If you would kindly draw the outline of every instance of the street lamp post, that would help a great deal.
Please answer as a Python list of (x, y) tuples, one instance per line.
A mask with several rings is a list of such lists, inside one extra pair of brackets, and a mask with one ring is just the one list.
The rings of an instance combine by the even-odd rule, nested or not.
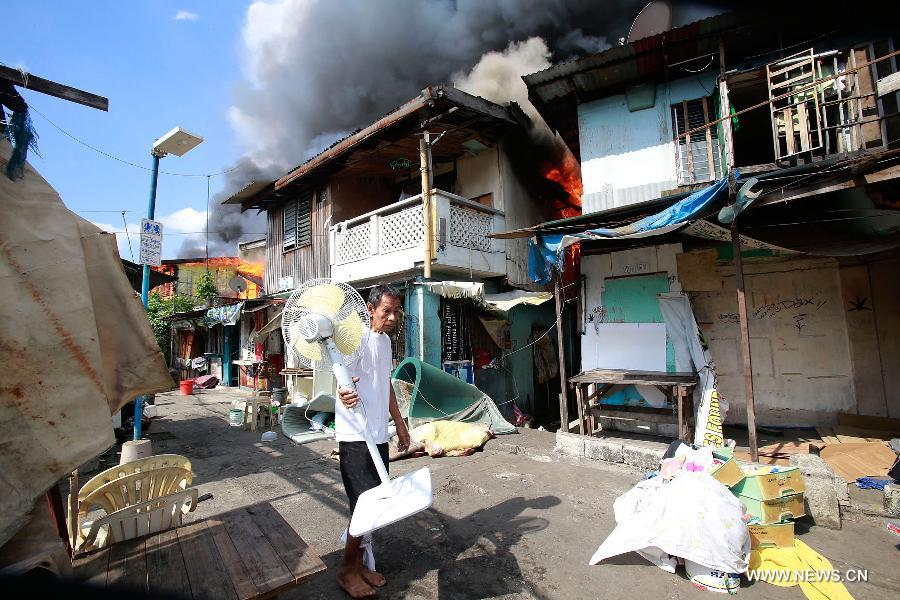
[[(153, 220), (155, 216), (155, 209), (160, 159), (169, 154), (182, 156), (202, 142), (203, 138), (193, 134), (177, 126), (155, 141), (151, 150), (152, 162), (151, 185), (148, 213), (148, 219)], [(140, 396), (135, 399), (133, 442), (138, 442), (141, 438), (141, 423), (144, 397)], [(142, 291), (141, 295), (144, 308), (147, 309), (149, 298), (150, 264), (144, 262), (142, 278)]]

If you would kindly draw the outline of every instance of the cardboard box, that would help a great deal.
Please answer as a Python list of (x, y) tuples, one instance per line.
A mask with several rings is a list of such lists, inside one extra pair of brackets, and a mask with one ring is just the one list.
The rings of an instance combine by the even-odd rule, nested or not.
[(771, 547), (794, 547), (794, 522), (787, 522), (782, 523), (765, 525), (749, 525), (748, 528), (750, 536), (752, 549)]
[(732, 488), (732, 492), (744, 503), (749, 514), (758, 518), (762, 525), (779, 523), (791, 519), (795, 519), (805, 515), (804, 494), (800, 493), (769, 500), (761, 500), (737, 493), (736, 488)]
[(709, 472), (711, 475), (726, 486), (730, 488), (741, 482), (745, 477), (740, 467), (735, 460), (729, 459)]
[(743, 480), (734, 486), (734, 490), (737, 494), (758, 500), (770, 500), (805, 493), (805, 483), (800, 469), (796, 467), (779, 467), (779, 472), (745, 476)]

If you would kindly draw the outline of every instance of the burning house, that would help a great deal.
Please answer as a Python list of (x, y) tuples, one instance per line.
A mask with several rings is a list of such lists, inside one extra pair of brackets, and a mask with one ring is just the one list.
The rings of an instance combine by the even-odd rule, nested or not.
[[(562, 248), (580, 246), (580, 292), (570, 332), (578, 341), (574, 362), (583, 370), (651, 371), (663, 375), (695, 370), (681, 354), (660, 306), (663, 298), (685, 292), (717, 370), (718, 391), (729, 401), (728, 422), (773, 425), (828, 425), (841, 413), (900, 418), (897, 374), (900, 315), (897, 308), (900, 229), (899, 194), (898, 38), (889, 29), (879, 30), (876, 18), (844, 20), (825, 10), (794, 16), (781, 9), (777, 20), (761, 9), (756, 14), (728, 13), (672, 29), (669, 23), (636, 23), (626, 44), (524, 77), (532, 102), (581, 162), (585, 214), (502, 235), (505, 239), (531, 238), (534, 279), (544, 280), (562, 265)], [(596, 381), (598, 393), (563, 406), (578, 416), (584, 434), (602, 427), (687, 436), (688, 423), (672, 422), (673, 401), (653, 385), (629, 386)]]
[[(528, 278), (527, 240), (494, 240), (491, 235), (580, 212), (578, 164), (563, 145), (535, 134), (530, 119), (514, 104), (502, 106), (443, 85), (425, 88), (420, 94), (372, 124), (348, 136), (276, 180), (254, 182), (225, 202), (266, 212), (268, 225), (265, 260), (265, 289), (282, 297), (309, 278), (331, 277), (364, 289), (379, 283), (392, 283), (404, 292), (405, 322), (393, 341), (396, 361), (412, 355), (436, 366), (459, 371), (500, 403), (514, 399), (523, 411), (556, 413), (551, 378), (537, 375), (532, 352), (513, 352), (544, 336), (554, 320), (553, 306)], [(426, 132), (430, 135), (430, 161), (425, 160), (426, 181), (430, 181), (430, 216), (423, 209), (423, 178), (420, 142)], [(495, 296), (507, 301), (508, 312), (492, 308)]]

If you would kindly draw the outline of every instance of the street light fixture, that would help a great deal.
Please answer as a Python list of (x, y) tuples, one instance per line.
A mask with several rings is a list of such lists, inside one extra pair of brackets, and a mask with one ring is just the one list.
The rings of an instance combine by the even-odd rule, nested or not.
[[(148, 219), (153, 220), (155, 216), (155, 207), (160, 159), (169, 154), (182, 156), (197, 146), (203, 141), (202, 137), (195, 135), (179, 127), (175, 127), (154, 142), (151, 149), (152, 163), (152, 173), (150, 197), (148, 211)], [(143, 410), (143, 396), (138, 396), (135, 401), (134, 422), (134, 442), (140, 441), (141, 436), (141, 422)], [(142, 301), (145, 311), (148, 306), (149, 296), (150, 264), (144, 264), (142, 278)]]

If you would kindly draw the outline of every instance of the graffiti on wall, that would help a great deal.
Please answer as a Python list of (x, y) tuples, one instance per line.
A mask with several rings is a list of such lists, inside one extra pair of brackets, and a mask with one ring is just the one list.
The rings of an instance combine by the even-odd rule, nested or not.
[[(827, 300), (821, 300), (814, 297), (798, 297), (784, 299), (758, 307), (750, 313), (750, 319), (764, 320), (776, 318), (782, 313), (790, 314), (796, 329), (800, 332), (808, 326), (810, 316), (826, 305)], [(720, 313), (717, 318), (721, 323), (739, 324), (739, 317), (737, 313)]]

